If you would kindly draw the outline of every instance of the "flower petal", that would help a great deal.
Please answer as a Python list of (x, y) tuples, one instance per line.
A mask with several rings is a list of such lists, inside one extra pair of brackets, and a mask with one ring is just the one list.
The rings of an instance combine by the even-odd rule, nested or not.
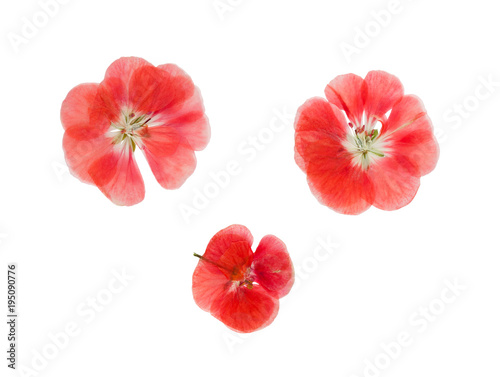
[(192, 80), (190, 76), (183, 70), (175, 64), (164, 64), (156, 67), (164, 72), (165, 72), (167, 79), (168, 77), (167, 84), (168, 90), (173, 92), (171, 95), (171, 100), (168, 105), (168, 109), (175, 106), (182, 106), (182, 104), (194, 95), (196, 89)]
[(141, 58), (135, 57), (123, 57), (118, 59), (111, 64), (106, 71), (105, 76), (105, 80), (112, 78), (121, 80), (128, 91), (131, 78), (135, 70), (145, 66), (153, 66), (152, 64)]
[(373, 205), (378, 208), (384, 210), (395, 210), (404, 207), (412, 201), (418, 190), (420, 183), (420, 177), (418, 169), (404, 154), (398, 152), (394, 152), (373, 162), (368, 169), (368, 174), (371, 180), (375, 196), (373, 200)]
[(342, 112), (324, 99), (319, 97), (315, 97), (306, 101), (298, 110), (294, 125), (296, 133), (313, 131), (322, 133), (339, 141), (344, 140), (347, 133), (349, 131), (345, 117)]
[(222, 256), (230, 247), (233, 243), (240, 242), (245, 242), (250, 248), (253, 243), (253, 237), (249, 230), (244, 226), (235, 224), (228, 227), (216, 233), (212, 238), (209, 243), (205, 252), (204, 257), (205, 257), (213, 261), (218, 261)]
[[(335, 145), (324, 144), (322, 145), (318, 144), (315, 153), (315, 158), (311, 152), (311, 157), (316, 159), (315, 164), (311, 163), (307, 173), (309, 186), (312, 192), (320, 202), (339, 213), (353, 215), (359, 214), (367, 210), (371, 205), (373, 201), (374, 195), (372, 183), (368, 178), (364, 170), (358, 165), (353, 165), (351, 158), (345, 151), (339, 150), (336, 152), (331, 150)], [(334, 156), (325, 155), (325, 153), (333, 153)]]
[(60, 114), (63, 127), (65, 129), (76, 126), (84, 125), (88, 125), (90, 120), (89, 115), (89, 110), (93, 102), (97, 95), (99, 84), (91, 83), (86, 84), (81, 84), (73, 88), (67, 95), (62, 104)]
[(279, 303), (278, 298), (271, 295), (262, 287), (255, 284), (251, 290), (244, 286), (238, 287), (230, 285), (223, 294), (216, 297), (212, 306), (211, 314), (222, 322), (231, 329), (237, 332), (248, 333), (261, 329), (271, 324), (277, 315), (279, 310)]
[(366, 95), (364, 103), (365, 110), (368, 125), (372, 125), (375, 121), (383, 119), (385, 115), (402, 97), (404, 93), (403, 87), (399, 79), (395, 76), (383, 71), (370, 71), (367, 75), (364, 80), (366, 84)]
[(230, 282), (225, 274), (217, 266), (202, 259), (200, 259), (193, 274), (192, 281), (192, 286), (193, 296), (196, 303), (203, 311), (211, 312), (213, 304), (217, 298), (223, 296), (228, 288)]
[(163, 124), (167, 126), (175, 128), (182, 137), (188, 142), (192, 149), (198, 151), (204, 149), (210, 140), (210, 128), (208, 118), (205, 116), (203, 102), (199, 89), (195, 88), (194, 95), (190, 98), (174, 111), (171, 109), (164, 110), (157, 115), (155, 122)]
[(363, 100), (366, 92), (366, 84), (362, 78), (353, 74), (346, 74), (338, 76), (329, 83), (325, 89), (325, 94), (328, 101), (338, 107), (339, 109), (344, 110), (347, 116), (356, 126), (361, 127), (364, 108)]
[(369, 208), (373, 200), (373, 191), (370, 181), (361, 167), (352, 163), (352, 156), (345, 148), (341, 142), (346, 139), (347, 126), (341, 122), (337, 114), (341, 112), (322, 99), (313, 99), (308, 101), (299, 111), (296, 122), (295, 147), (295, 159), (302, 170), (306, 172), (310, 189), (320, 202), (338, 212), (346, 214), (359, 214)]
[(102, 132), (106, 132), (110, 128), (111, 124), (118, 121), (123, 107), (127, 100), (127, 94), (124, 86), (122, 80), (114, 78), (110, 78), (103, 81), (99, 86), (97, 95), (94, 101), (91, 105), (89, 112), (90, 123), (103, 125), (101, 126)]
[(163, 188), (168, 189), (176, 189), (180, 187), (194, 171), (196, 166), (196, 158), (191, 146), (178, 132), (175, 128), (167, 126), (148, 127), (142, 135), (140, 147), (144, 154), (156, 179)]
[(276, 292), (279, 298), (283, 297), (288, 294), (294, 283), (294, 271), (292, 262), (289, 255), (285, 244), (278, 238), (272, 235), (267, 235), (260, 242), (254, 255), (252, 267), (256, 278), (256, 282), (269, 291)]
[(405, 95), (394, 107), (387, 121), (382, 128), (381, 132), (381, 136), (391, 145), (391, 149), (396, 150), (400, 153), (405, 155), (412, 163), (418, 167), (420, 177), (431, 172), (436, 166), (439, 156), (439, 146), (434, 135), (432, 123), (426, 112), (425, 108), (421, 100), (417, 96), (411, 95)]
[(88, 173), (90, 166), (98, 159), (112, 148), (110, 139), (102, 136), (98, 137), (94, 137), (93, 132), (89, 131), (90, 127), (86, 126), (79, 127), (76, 126), (66, 129), (63, 139), (63, 148), (66, 162), (71, 173), (83, 182), (90, 184), (94, 184), (93, 180)]
[(155, 114), (167, 109), (174, 108), (181, 105), (192, 96), (195, 90), (194, 85), (191, 79), (185, 72), (175, 65), (171, 64), (167, 64), (158, 67), (146, 66), (141, 67), (134, 71), (130, 84), (130, 100), (131, 104), (135, 110), (142, 113)]
[(326, 137), (336, 141), (340, 144), (346, 137), (348, 130), (345, 117), (340, 110), (330, 104), (322, 98), (317, 97), (308, 100), (299, 108), (295, 120), (295, 159), (299, 167), (306, 173), (307, 168), (304, 153), (309, 147), (311, 136), (318, 137)]
[(114, 203), (118, 205), (130, 206), (141, 202), (144, 198), (145, 192), (144, 183), (135, 160), (131, 147), (127, 144), (114, 146), (110, 151), (104, 154), (93, 162), (89, 168), (88, 172), (95, 185)]
[(100, 86), (100, 97), (96, 103), (97, 107), (94, 111), (99, 111), (106, 113), (110, 121), (115, 121), (123, 108), (132, 108), (132, 101), (130, 97), (129, 91), (131, 84), (131, 79), (135, 71), (143, 67), (155, 67), (144, 59), (133, 57), (123, 57), (113, 62), (108, 68), (103, 81)]
[(65, 131), (63, 139), (63, 148), (67, 164), (71, 173), (85, 183), (94, 184), (88, 173), (89, 166), (111, 147), (109, 139), (103, 136), (109, 126), (104, 120), (91, 122), (91, 115), (93, 107), (99, 91), (99, 84), (81, 84), (72, 89), (68, 94), (62, 104), (61, 111), (61, 120)]

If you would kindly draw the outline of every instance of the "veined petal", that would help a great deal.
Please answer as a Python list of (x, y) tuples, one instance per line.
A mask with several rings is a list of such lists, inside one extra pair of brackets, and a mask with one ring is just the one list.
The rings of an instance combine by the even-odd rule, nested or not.
[(113, 147), (110, 139), (103, 136), (97, 137), (93, 137), (93, 132), (85, 133), (89, 127), (82, 127), (74, 126), (66, 130), (63, 139), (63, 148), (66, 162), (71, 173), (83, 182), (90, 184), (94, 184), (93, 180), (88, 173), (90, 166), (97, 160), (110, 151)]
[(345, 139), (346, 134), (349, 131), (345, 117), (342, 112), (324, 99), (319, 97), (315, 97), (306, 101), (298, 110), (294, 125), (296, 133), (313, 131), (322, 133), (340, 142)]
[(168, 79), (166, 83), (168, 90), (173, 91), (175, 95), (171, 96), (171, 99), (167, 107), (170, 108), (178, 106), (182, 106), (185, 101), (186, 101), (194, 95), (196, 89), (192, 80), (190, 76), (183, 70), (175, 64), (165, 64), (157, 66), (157, 68), (163, 71)]
[(346, 74), (338, 76), (329, 83), (325, 89), (325, 94), (328, 101), (338, 107), (339, 109), (344, 110), (347, 116), (356, 126), (361, 128), (364, 108), (364, 98), (366, 94), (366, 84), (362, 78), (353, 74)]
[(126, 89), (122, 80), (118, 78), (111, 77), (103, 81), (99, 86), (97, 95), (91, 106), (89, 115), (91, 123), (103, 124), (104, 132), (108, 130), (112, 123), (116, 122), (120, 119), (122, 110), (128, 102)]
[(232, 243), (239, 242), (245, 242), (250, 248), (253, 243), (253, 237), (249, 230), (245, 226), (241, 225), (232, 225), (218, 232), (213, 236), (208, 245), (204, 256), (209, 259), (213, 261), (218, 261), (222, 256), (230, 247)]
[(131, 147), (127, 144), (123, 145), (116, 145), (107, 153), (106, 153), (93, 162), (89, 168), (88, 172), (94, 184), (114, 203), (118, 205), (130, 206), (141, 202), (144, 198), (145, 192), (144, 183), (135, 160)]
[(267, 290), (278, 294), (278, 298), (281, 298), (288, 294), (294, 283), (294, 271), (292, 262), (289, 255), (285, 244), (278, 238), (272, 235), (267, 235), (261, 241), (258, 246), (254, 255), (252, 267), (258, 283)]
[(101, 91), (102, 101), (101, 105), (106, 109), (110, 109), (113, 115), (119, 115), (122, 108), (131, 108), (133, 101), (130, 97), (130, 90), (132, 77), (137, 70), (144, 67), (154, 68), (154, 66), (142, 58), (132, 57), (123, 57), (111, 63), (106, 72), (105, 77), (101, 85), (102, 89)]
[(343, 144), (347, 138), (347, 125), (342, 124), (336, 112), (341, 113), (324, 100), (318, 99), (311, 99), (299, 111), (296, 122), (295, 147), (295, 158), (300, 168), (306, 172), (310, 189), (320, 202), (338, 212), (348, 214), (359, 214), (369, 208), (373, 199), (372, 184), (361, 167), (353, 163), (352, 155), (348, 152)]
[(63, 148), (66, 162), (71, 173), (85, 183), (94, 184), (88, 173), (88, 169), (93, 162), (111, 149), (111, 142), (104, 135), (109, 125), (103, 120), (91, 122), (91, 117), (92, 109), (98, 95), (99, 84), (81, 84), (72, 89), (68, 94), (63, 102), (61, 109), (61, 121), (65, 130), (63, 141)]
[[(306, 155), (306, 151), (310, 148), (309, 142), (314, 142), (314, 138), (327, 138), (336, 143), (340, 146), (349, 131), (345, 118), (341, 111), (322, 98), (317, 97), (307, 100), (298, 110), (295, 121), (295, 160), (301, 169), (306, 172), (309, 160)], [(313, 132), (315, 136), (311, 138)]]
[(395, 76), (383, 71), (370, 71), (367, 75), (364, 80), (366, 84), (366, 94), (364, 104), (368, 125), (372, 125), (377, 120), (381, 120), (385, 115), (402, 97), (404, 93), (403, 87), (399, 79)]
[(310, 163), (307, 173), (309, 186), (312, 192), (320, 202), (339, 213), (353, 215), (359, 214), (365, 211), (371, 206), (374, 196), (374, 189), (371, 182), (368, 178), (364, 169), (359, 165), (353, 165), (351, 156), (341, 150), (336, 153), (325, 155), (325, 153), (332, 153), (331, 148), (336, 146), (326, 143), (316, 144), (316, 150), (309, 155), (316, 160)]
[(418, 169), (404, 154), (395, 151), (387, 154), (384, 158), (378, 159), (371, 164), (368, 170), (368, 175), (372, 183), (374, 194), (373, 205), (378, 208), (384, 210), (395, 210), (404, 207), (412, 201), (418, 190), (420, 183), (420, 175)]
[(426, 112), (423, 103), (417, 96), (411, 95), (405, 95), (395, 106), (391, 112), (389, 118), (381, 131), (381, 137), (391, 144), (391, 149), (398, 151), (398, 153), (403, 154), (417, 167), (419, 176), (426, 175), (434, 169), (437, 163), (439, 156), (439, 146), (434, 135), (432, 123)]
[(271, 324), (277, 315), (279, 310), (279, 303), (278, 298), (271, 295), (262, 287), (255, 284), (251, 290), (245, 287), (237, 287), (230, 285), (223, 294), (216, 297), (212, 306), (211, 314), (233, 330), (237, 332), (248, 333), (261, 329)]
[(226, 275), (217, 266), (202, 259), (200, 259), (193, 274), (192, 281), (192, 286), (193, 296), (196, 303), (202, 310), (209, 312), (212, 310), (212, 306), (217, 298), (225, 294), (228, 288), (230, 283)]
[(176, 189), (180, 187), (194, 171), (196, 166), (196, 158), (191, 146), (184, 137), (181, 136), (175, 128), (167, 126), (148, 127), (141, 136), (141, 142), (140, 146), (146, 158), (155, 177), (161, 186), (167, 189)]
[(166, 109), (173, 108), (180, 106), (193, 95), (195, 90), (193, 82), (185, 72), (175, 65), (171, 64), (167, 64), (158, 67), (146, 66), (141, 67), (134, 71), (130, 83), (130, 102), (134, 109), (142, 113), (156, 114)]
[(153, 66), (152, 64), (141, 58), (135, 57), (123, 57), (116, 60), (110, 65), (106, 71), (105, 76), (105, 80), (110, 78), (122, 80), (123, 84), (127, 91), (128, 91), (131, 78), (135, 70), (145, 66)]
[(68, 94), (62, 104), (60, 116), (61, 116), (61, 121), (64, 129), (69, 129), (67, 128), (84, 125), (88, 126), (90, 121), (89, 112), (91, 106), (97, 96), (99, 84), (91, 83), (86, 84), (81, 84), (73, 88)]
[(205, 113), (201, 94), (198, 88), (195, 88), (193, 95), (181, 105), (174, 109), (166, 109), (159, 113), (156, 118), (156, 123), (175, 128), (180, 136), (181, 135), (194, 150), (198, 151), (204, 149), (210, 140), (211, 132), (208, 119)]

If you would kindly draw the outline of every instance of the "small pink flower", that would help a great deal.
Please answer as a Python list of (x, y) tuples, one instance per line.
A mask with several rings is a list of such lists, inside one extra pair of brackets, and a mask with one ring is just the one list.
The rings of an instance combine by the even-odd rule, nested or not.
[(433, 133), (432, 124), (420, 99), (413, 95), (404, 95), (403, 86), (395, 76), (381, 71), (370, 71), (365, 79), (353, 74), (338, 76), (328, 84), (325, 90), (327, 100), (320, 98), (312, 98), (299, 108), (295, 123), (295, 159), (300, 168), (306, 173), (310, 189), (321, 203), (342, 214), (358, 214), (367, 210), (371, 205), (384, 210), (395, 210), (409, 204), (416, 194), (420, 184), (420, 177), (430, 173), (436, 165), (439, 155), (439, 147)]
[(82, 181), (97, 186), (114, 204), (130, 206), (142, 201), (145, 194), (144, 182), (134, 157), (136, 147), (142, 150), (158, 182), (166, 189), (178, 189), (194, 171), (196, 166), (195, 152), (204, 149), (210, 138), (210, 129), (199, 90), (185, 72), (175, 65), (167, 64), (156, 67), (141, 58), (131, 57), (118, 59), (107, 69), (104, 80), (100, 84), (92, 83), (78, 85), (69, 92), (61, 107), (61, 119), (65, 132), (63, 142), (65, 157), (71, 173)]

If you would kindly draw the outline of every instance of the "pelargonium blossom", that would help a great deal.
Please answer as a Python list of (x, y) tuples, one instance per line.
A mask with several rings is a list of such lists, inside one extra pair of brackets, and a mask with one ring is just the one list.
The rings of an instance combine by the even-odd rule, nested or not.
[(63, 141), (65, 156), (70, 172), (82, 181), (97, 186), (114, 204), (130, 206), (142, 201), (145, 194), (144, 182), (134, 157), (134, 152), (138, 148), (142, 151), (154, 175), (161, 186), (167, 189), (178, 189), (194, 171), (196, 164), (195, 152), (204, 149), (210, 138), (209, 122), (205, 114), (201, 94), (188, 75), (176, 65), (168, 64), (155, 67), (144, 59), (132, 57), (118, 59), (110, 65), (101, 84), (91, 83), (78, 85), (69, 92), (62, 105), (61, 112), (61, 121), (65, 130)]
[(358, 214), (364, 212), (372, 205), (382, 210), (396, 210), (410, 203), (416, 194), (420, 184), (420, 178), (433, 170), (439, 157), (439, 147), (433, 133), (433, 127), (421, 100), (413, 95), (405, 95), (401, 82), (394, 76), (382, 71), (370, 71), (364, 79), (354, 74), (339, 75), (327, 85), (325, 92), (327, 100), (318, 97), (310, 99), (299, 108), (295, 122), (295, 161), (306, 174), (310, 189), (321, 203), (340, 213), (347, 214)]
[(231, 329), (237, 332), (248, 333), (264, 328), (273, 322), (279, 310), (279, 299), (288, 294), (294, 282), (294, 273), (293, 266), (285, 245), (281, 240), (272, 235), (267, 235), (262, 239), (254, 254), (252, 250), (253, 236), (247, 228), (241, 225), (232, 225), (220, 231), (211, 239), (203, 256), (194, 253), (200, 259), (193, 275), (193, 283), (192, 287), (194, 299), (198, 306), (211, 314)]

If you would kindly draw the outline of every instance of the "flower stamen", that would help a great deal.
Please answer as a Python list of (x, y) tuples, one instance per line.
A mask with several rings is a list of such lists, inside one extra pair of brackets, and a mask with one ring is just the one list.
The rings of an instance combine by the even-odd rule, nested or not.
[(351, 131), (347, 137), (346, 149), (353, 155), (353, 162), (362, 166), (363, 169), (368, 169), (370, 164), (373, 162), (373, 158), (385, 157), (380, 139), (380, 133), (378, 128), (368, 127), (364, 125), (360, 127), (351, 127), (350, 124)]
[(147, 125), (153, 118), (147, 114), (138, 115), (134, 112), (123, 109), (121, 112), (121, 117), (117, 122), (111, 123), (111, 130), (108, 135), (112, 138), (112, 144), (128, 144), (135, 152), (136, 146), (141, 145), (141, 141), (142, 133), (138, 131), (149, 126)]

